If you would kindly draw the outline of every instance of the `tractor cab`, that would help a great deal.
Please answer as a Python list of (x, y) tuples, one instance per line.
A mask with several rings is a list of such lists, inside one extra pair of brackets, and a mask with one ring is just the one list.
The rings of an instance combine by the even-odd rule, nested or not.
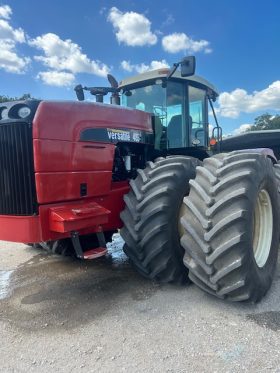
[(216, 98), (218, 94), (216, 90), (209, 82), (202, 78), (195, 75), (187, 77), (182, 77), (181, 73), (177, 70), (169, 79), (170, 70), (165, 68), (144, 73), (121, 81), (119, 86), (121, 89), (121, 105), (135, 109), (143, 110), (152, 114), (154, 118), (155, 148), (159, 150), (166, 150), (196, 147), (208, 148), (209, 136), (208, 107), (208, 100)]
[[(220, 142), (222, 133), (217, 121), (212, 102), (217, 98), (218, 93), (215, 87), (205, 79), (194, 74), (195, 72), (195, 58), (191, 56), (184, 58), (180, 63), (175, 63), (172, 69), (164, 68), (146, 72), (133, 77), (126, 78), (119, 83), (110, 75), (107, 76), (112, 87), (83, 87), (79, 84), (75, 89), (76, 93), (79, 100), (84, 100), (84, 95), (83, 90), (87, 90), (96, 97), (96, 102), (103, 102), (103, 97), (110, 92), (112, 94), (111, 99), (111, 103), (134, 109), (142, 110), (151, 114), (153, 120), (154, 142), (154, 149), (164, 154), (192, 154), (194, 150), (206, 150), (209, 145), (209, 136), (208, 103), (210, 104), (216, 124), (210, 137), (216, 137)], [(180, 71), (177, 70), (180, 65), (181, 67)]]

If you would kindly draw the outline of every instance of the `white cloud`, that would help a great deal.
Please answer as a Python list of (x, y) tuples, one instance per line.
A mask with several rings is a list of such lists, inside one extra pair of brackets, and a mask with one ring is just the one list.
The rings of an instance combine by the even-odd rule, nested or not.
[(96, 60), (90, 60), (86, 54), (82, 53), (81, 47), (69, 39), (64, 40), (60, 39), (58, 35), (52, 33), (48, 33), (29, 41), (30, 45), (44, 52), (44, 55), (38, 56), (34, 56), (36, 60), (41, 62), (46, 66), (56, 71), (65, 71), (73, 73), (71, 74), (82, 73), (89, 73), (104, 77), (108, 74), (109, 70), (108, 66)]
[(2, 5), (4, 6), (0, 6), (0, 18), (9, 19), (10, 19), (12, 12), (12, 10), (10, 6), (8, 5)]
[(151, 23), (144, 15), (134, 12), (127, 12), (123, 13), (117, 7), (112, 7), (109, 12), (108, 21), (112, 23), (114, 28), (116, 32), (116, 37), (119, 43), (122, 43), (128, 46), (136, 46), (153, 45), (157, 43), (157, 36), (151, 32)]
[(238, 135), (246, 132), (252, 127), (252, 124), (244, 124), (240, 125), (240, 127), (234, 130), (233, 133), (234, 135)]
[(131, 64), (130, 61), (124, 60), (121, 62), (121, 66), (125, 71), (132, 72), (142, 73), (148, 71), (163, 68), (169, 67), (169, 65), (166, 60), (165, 61), (164, 59), (160, 61), (154, 60), (148, 65), (144, 63), (138, 64)]
[(190, 53), (195, 53), (199, 52), (210, 53), (213, 51), (210, 47), (210, 43), (206, 40), (202, 40), (196, 41), (192, 39), (184, 33), (173, 33), (162, 38), (162, 44), (163, 48), (166, 52), (173, 53), (177, 53), (182, 51)]
[(275, 81), (270, 85), (266, 88), (260, 91), (255, 91), (250, 95), (246, 90), (238, 88), (230, 92), (224, 92), (220, 94), (218, 102), (218, 111), (221, 116), (226, 117), (233, 118), (237, 118), (241, 112), (247, 113), (251, 113), (260, 111), (265, 110), (280, 110), (280, 81)]
[(37, 76), (37, 78), (42, 80), (44, 84), (55, 86), (69, 86), (73, 84), (75, 80), (75, 75), (71, 73), (65, 72), (52, 71), (49, 71), (45, 72), (39, 72)]
[(7, 72), (12, 73), (16, 73), (20, 74), (25, 72), (30, 62), (30, 58), (26, 57), (19, 56), (16, 50), (16, 45), (19, 43), (26, 43), (26, 37), (24, 31), (20, 28), (16, 29), (11, 26), (9, 22), (10, 17), (12, 13), (11, 9), (8, 5), (0, 6), (0, 64), (0, 68)]
[(1, 19), (0, 20), (0, 40), (4, 40), (15, 43), (21, 43), (25, 42), (25, 36), (24, 32), (21, 28), (17, 29), (13, 29), (10, 25), (7, 20)]
[(14, 48), (14, 44), (0, 40), (0, 51), (1, 49), (0, 58), (0, 69), (2, 69), (10, 73), (24, 73), (27, 67), (30, 62), (30, 58), (26, 57), (19, 57), (15, 51)]
[(121, 63), (121, 68), (122, 66), (123, 70), (130, 72), (132, 72), (135, 68), (138, 65), (133, 65), (129, 62), (131, 61), (123, 60)]
[(41, 72), (36, 76), (46, 84), (56, 86), (68, 86), (74, 83), (75, 79), (75, 74), (80, 73), (88, 73), (104, 77), (109, 73), (109, 67), (97, 60), (90, 60), (88, 56), (82, 52), (81, 48), (78, 44), (74, 43), (69, 39), (64, 40), (60, 39), (58, 35), (52, 33), (48, 33), (29, 41), (29, 45), (43, 51), (44, 55), (35, 56), (34, 59), (41, 62), (51, 70), (45, 72)]

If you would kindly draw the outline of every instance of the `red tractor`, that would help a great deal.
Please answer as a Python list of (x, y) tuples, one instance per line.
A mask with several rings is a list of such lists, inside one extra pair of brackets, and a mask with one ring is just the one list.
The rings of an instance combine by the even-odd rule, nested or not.
[[(276, 265), (279, 241), (279, 211), (278, 206), (277, 161), (272, 150), (265, 148), (234, 150), (222, 154), (222, 132), (217, 122), (209, 142), (208, 106), (216, 119), (212, 103), (218, 95), (217, 91), (207, 80), (194, 75), (195, 57), (187, 57), (171, 69), (160, 69), (126, 79), (118, 84), (112, 76), (108, 76), (111, 87), (75, 87), (79, 101), (84, 101), (84, 89), (96, 96), (96, 102), (69, 102), (30, 100), (0, 104), (0, 240), (37, 244), (63, 254), (71, 245), (79, 259), (95, 258), (106, 253), (106, 244), (119, 228), (125, 243), (124, 250), (137, 270), (146, 277), (164, 282), (185, 282), (190, 280), (206, 291), (219, 297), (237, 301), (258, 301), (264, 296), (271, 284)], [(103, 104), (103, 96), (111, 92), (111, 104)]]

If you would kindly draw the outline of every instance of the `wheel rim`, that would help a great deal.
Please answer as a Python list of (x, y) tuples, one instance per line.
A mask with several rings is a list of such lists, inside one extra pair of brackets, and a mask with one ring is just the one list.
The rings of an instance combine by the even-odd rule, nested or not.
[(272, 206), (270, 197), (268, 193), (264, 188), (259, 193), (254, 213), (253, 226), (253, 249), (255, 260), (259, 268), (262, 268), (266, 263), (269, 256), (272, 239), (273, 229), (273, 217)]
[(179, 237), (181, 238), (184, 234), (185, 231), (183, 225), (181, 223), (181, 219), (187, 212), (187, 208), (184, 202), (183, 202), (180, 208), (178, 221), (178, 225)]

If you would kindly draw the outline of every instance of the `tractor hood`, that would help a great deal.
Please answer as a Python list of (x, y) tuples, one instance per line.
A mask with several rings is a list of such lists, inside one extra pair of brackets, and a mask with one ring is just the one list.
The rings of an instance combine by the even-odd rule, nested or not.
[(86, 102), (64, 101), (42, 101), (38, 107), (33, 122), (33, 134), (34, 138), (47, 139), (51, 139), (67, 141), (79, 141), (84, 131), (88, 129), (120, 130), (129, 130), (153, 134), (151, 115), (142, 111), (123, 107), (116, 105)]

